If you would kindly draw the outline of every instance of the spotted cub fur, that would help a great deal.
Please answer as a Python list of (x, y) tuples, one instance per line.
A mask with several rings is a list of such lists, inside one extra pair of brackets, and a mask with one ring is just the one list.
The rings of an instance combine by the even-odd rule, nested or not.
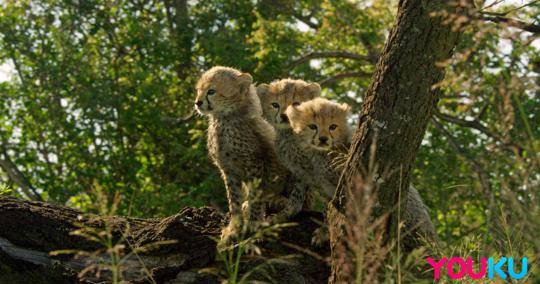
[[(297, 209), (303, 207), (308, 210), (312, 205), (314, 197), (312, 188), (316, 187), (306, 182), (303, 176), (307, 170), (302, 168), (311, 167), (310, 160), (300, 154), (303, 152), (298, 149), (300, 145), (292, 130), (285, 112), (290, 105), (298, 105), (306, 101), (312, 100), (320, 95), (321, 89), (317, 83), (309, 83), (302, 80), (287, 79), (275, 80), (269, 84), (261, 84), (257, 86), (257, 92), (261, 101), (263, 112), (263, 116), (276, 128), (276, 137), (275, 146), (277, 155), (279, 162), (289, 169), (297, 179), (297, 183), (306, 189), (303, 191), (297, 190), (295, 194), (290, 196), (289, 201), (292, 207)], [(304, 196), (299, 193), (305, 193)]]
[[(345, 104), (339, 104), (320, 98), (303, 103), (298, 106), (289, 106), (286, 113), (290, 121), (292, 129), (300, 143), (303, 155), (311, 157), (311, 163), (314, 167), (307, 173), (307, 179), (313, 180), (324, 188), (325, 192), (333, 194), (338, 182), (341, 171), (336, 169), (328, 155), (330, 149), (338, 147), (348, 148), (350, 146), (351, 132), (347, 122), (349, 106)], [(418, 229), (422, 230), (420, 234), (433, 238), (436, 234), (426, 207), (416, 188), (410, 186), (408, 193), (407, 200), (404, 212), (404, 217), (406, 228), (413, 231)], [(422, 223), (427, 224), (424, 226), (418, 226)]]
[(289, 119), (292, 133), (298, 147), (295, 151), (302, 157), (304, 161), (296, 166), (298, 170), (306, 181), (310, 181), (320, 192), (325, 197), (330, 198), (333, 196), (340, 174), (333, 163), (334, 159), (332, 153), (339, 148), (347, 148), (350, 143), (351, 131), (347, 121), (349, 110), (348, 104), (338, 104), (322, 98), (315, 98), (315, 99), (296, 105), (292, 105), (287, 108), (286, 114)]
[(351, 135), (351, 131), (347, 122), (347, 118), (349, 114), (349, 106), (346, 104), (340, 104), (321, 98), (317, 98), (299, 105), (288, 108), (287, 114), (290, 119), (290, 123), (295, 134), (299, 136), (305, 145), (310, 145), (315, 148), (325, 150), (335, 147), (343, 146), (350, 143)]
[[(275, 133), (273, 128), (262, 116), (261, 105), (250, 75), (229, 67), (214, 67), (203, 74), (197, 84), (196, 109), (202, 114), (208, 117), (209, 124), (208, 131), (208, 149), (210, 158), (219, 169), (225, 184), (231, 220), (228, 226), (222, 233), (222, 244), (227, 244), (242, 233), (247, 217), (251, 220), (248, 230), (254, 230), (265, 214), (265, 208), (268, 203), (278, 203), (282, 193), (287, 184), (288, 171), (278, 163), (274, 149)], [(257, 188), (245, 186), (258, 179), (260, 183)], [(249, 196), (257, 196), (256, 200), (250, 204), (245, 204)], [(245, 192), (246, 187), (260, 192)], [(245, 217), (247, 208), (249, 208), (249, 216)]]
[(284, 79), (274, 81), (269, 84), (261, 84), (257, 86), (257, 93), (260, 98), (264, 117), (276, 128), (290, 128), (288, 119), (285, 113), (289, 105), (298, 105), (303, 102), (308, 101), (320, 96), (321, 88), (318, 83), (309, 83), (302, 80)]

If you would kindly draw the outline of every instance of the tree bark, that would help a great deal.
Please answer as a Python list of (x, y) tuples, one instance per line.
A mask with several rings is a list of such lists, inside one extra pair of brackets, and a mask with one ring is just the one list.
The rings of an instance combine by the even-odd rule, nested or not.
[[(448, 59), (457, 42), (458, 34), (451, 26), (443, 23), (446, 18), (432, 12), (446, 12), (451, 15), (461, 9), (447, 1), (400, 0), (398, 8), (397, 19), (390, 33), (381, 55), (371, 83), (366, 92), (360, 119), (343, 173), (334, 198), (328, 207), (328, 214), (332, 255), (332, 273), (329, 283), (352, 283), (354, 272), (347, 272), (339, 268), (343, 263), (335, 248), (345, 243), (344, 226), (348, 226), (347, 203), (350, 197), (347, 189), (354, 188), (353, 181), (358, 180), (361, 170), (369, 168), (370, 149), (374, 149), (377, 168), (375, 175), (378, 186), (378, 200), (382, 208), (382, 212), (390, 214), (387, 225), (386, 234), (388, 240), (394, 240), (397, 234), (399, 217), (395, 208), (404, 204), (398, 204), (398, 195), (407, 196), (412, 166), (437, 100), (437, 90), (432, 87), (443, 79), (444, 71), (437, 63)], [(413, 248), (418, 245), (415, 233), (409, 235), (403, 240)], [(400, 198), (402, 203), (408, 198)], [(348, 263), (354, 259), (346, 259)]]
[[(110, 256), (103, 245), (72, 233), (78, 229), (95, 230), (102, 233), (109, 230), (114, 242), (125, 245), (123, 252), (125, 256), (138, 248), (147, 247), (147, 249), (125, 258), (121, 266), (122, 270), (121, 279), (134, 283), (219, 283), (219, 276), (199, 271), (204, 268), (218, 268), (223, 265), (217, 260), (215, 239), (219, 237), (221, 225), (227, 223), (223, 216), (210, 208), (185, 208), (176, 215), (161, 219), (144, 219), (120, 217), (103, 217), (87, 214), (68, 208), (40, 202), (24, 201), (9, 197), (0, 197), (0, 283), (110, 283), (111, 274), (103, 271), (99, 273), (91, 271), (83, 276), (77, 274), (92, 264), (111, 262)], [(300, 257), (290, 259), (285, 263), (278, 263), (270, 269), (259, 275), (253, 274), (253, 280), (267, 280), (268, 275), (280, 283), (290, 282), (297, 283), (324, 283), (329, 276), (329, 268), (326, 262), (322, 259), (329, 255), (329, 247), (323, 247), (314, 252), (307, 251), (301, 252), (292, 248), (302, 248), (309, 247), (312, 235), (322, 218), (321, 214), (313, 212), (303, 212), (292, 221), (299, 225), (284, 229), (279, 239), (274, 242), (266, 242), (259, 244), (265, 256), (280, 257), (295, 254)], [(262, 258), (245, 256), (241, 264), (241, 274), (263, 262)], [(51, 252), (65, 249), (96, 253), (75, 258), (72, 254), (50, 255)]]

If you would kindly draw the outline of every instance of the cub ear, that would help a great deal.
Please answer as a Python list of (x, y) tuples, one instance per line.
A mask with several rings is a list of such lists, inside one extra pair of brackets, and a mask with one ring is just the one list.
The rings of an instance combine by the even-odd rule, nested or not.
[(312, 98), (319, 97), (321, 92), (321, 88), (319, 84), (317, 83), (309, 83), (309, 84), (305, 86), (306, 93)]
[(239, 85), (240, 85), (240, 94), (245, 94), (253, 82), (253, 79), (249, 73), (242, 73), (237, 77)]
[(289, 123), (292, 128), (294, 132), (298, 133), (302, 131), (302, 127), (301, 110), (298, 105), (290, 105), (286, 110), (285, 114), (286, 114), (289, 120)]
[(248, 73), (243, 73), (237, 77), (240, 83), (244, 85), (248, 85), (252, 84), (253, 80), (252, 76)]
[(350, 106), (346, 103), (342, 103), (340, 106), (340, 107), (343, 111), (348, 112), (350, 111)]
[(291, 105), (287, 107), (286, 112), (285, 112), (287, 116), (288, 116), (290, 121), (295, 120), (295, 119), (298, 115), (300, 111), (299, 108), (298, 110), (299, 105)]
[(257, 89), (257, 94), (260, 96), (264, 96), (268, 94), (270, 86), (267, 84), (263, 83), (258, 85), (256, 91)]
[(241, 75), (237, 76), (237, 81), (238, 79), (240, 89), (240, 93), (242, 94), (246, 93), (249, 89), (253, 81), (252, 76), (248, 73), (242, 73)]

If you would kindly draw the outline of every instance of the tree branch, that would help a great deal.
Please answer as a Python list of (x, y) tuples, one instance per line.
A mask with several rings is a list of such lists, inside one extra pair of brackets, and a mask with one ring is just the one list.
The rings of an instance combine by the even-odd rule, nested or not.
[(360, 35), (360, 40), (367, 51), (367, 57), (369, 62), (375, 65), (376, 64), (378, 60), (380, 55), (378, 51), (373, 47), (373, 45), (368, 39), (365, 35)]
[(372, 76), (372, 74), (367, 72), (360, 71), (358, 72), (350, 72), (340, 73), (325, 79), (319, 82), (319, 84), (323, 87), (331, 84), (339, 80), (346, 78), (368, 78)]
[(42, 201), (43, 200), (34, 187), (30, 183), (23, 173), (19, 171), (16, 165), (11, 161), (5, 148), (1, 145), (0, 152), (3, 156), (3, 159), (0, 159), (0, 167), (7, 175), (10, 180), (19, 187), (26, 196), (31, 199), (36, 200)]
[(165, 0), (162, 2), (164, 2), (167, 19), (169, 29), (169, 33), (172, 35), (176, 34), (175, 33), (174, 26), (174, 17), (171, 10), (172, 9), (172, 5), (170, 1), (171, 0)]
[(453, 136), (448, 132), (440, 122), (433, 118), (432, 117), (431, 121), (437, 130), (443, 134), (447, 139), (450, 144), (460, 156), (461, 156), (471, 165), (477, 176), (480, 182), (483, 194), (488, 201), (488, 209), (489, 209), (486, 220), (486, 224), (489, 232), (492, 223), (493, 223), (492, 217), (493, 217), (492, 213), (495, 210), (494, 205), (494, 198), (491, 181), (490, 182), (488, 173), (484, 169), (481, 164), (464, 149), (460, 146)]
[[(370, 167), (371, 148), (375, 150), (377, 169), (375, 174), (379, 188), (377, 195), (381, 207), (377, 215), (389, 216), (384, 238), (391, 243), (396, 240), (398, 244), (409, 243), (413, 245), (408, 250), (418, 247), (420, 243), (414, 238), (421, 238), (422, 234), (408, 234), (409, 239), (400, 240), (400, 214), (394, 208), (405, 208), (405, 200), (399, 196), (409, 196), (409, 187), (414, 161), (441, 91), (434, 88), (444, 77), (444, 69), (436, 63), (449, 59), (461, 33), (446, 23), (443, 14), (463, 14), (472, 7), (473, 1), (458, 1), (466, 6), (455, 6), (454, 2), (442, 1), (407, 0), (399, 2), (396, 21), (388, 36), (384, 47), (380, 55), (372, 81), (365, 94), (359, 122), (334, 197), (327, 207), (327, 212), (332, 250), (332, 273), (329, 283), (347, 283), (354, 282), (356, 262), (354, 254), (342, 256), (336, 253), (334, 248), (343, 245), (347, 248), (345, 228), (354, 228), (347, 208), (354, 199), (348, 189), (361, 174), (361, 169)], [(343, 269), (344, 265), (348, 265), (349, 269)]]
[[(177, 44), (178, 49), (176, 54), (178, 55), (177, 59), (178, 61), (175, 68), (178, 78), (185, 79), (190, 73), (190, 69), (192, 66), (192, 62), (191, 58), (192, 54), (192, 48), (193, 28), (190, 21), (188, 7), (188, 0), (164, 0), (165, 9), (167, 14), (167, 20), (169, 23), (169, 27), (173, 41)], [(174, 10), (174, 15), (172, 12)]]
[(261, 1), (265, 4), (270, 6), (278, 12), (282, 14), (289, 15), (313, 29), (316, 30), (320, 28), (321, 24), (316, 22), (312, 22), (311, 20), (320, 8), (320, 7), (312, 5), (309, 15), (303, 15), (302, 10), (296, 11), (293, 9), (293, 5), (294, 1), (284, 2), (280, 3), (280, 1)]
[(507, 26), (520, 29), (524, 31), (530, 32), (537, 35), (540, 35), (540, 25), (537, 25), (525, 22), (520, 20), (509, 18), (508, 18), (501, 16), (483, 16), (479, 18), (482, 20), (497, 23), (501, 23), (507, 25)]
[(368, 61), (370, 60), (368, 56), (358, 54), (350, 52), (344, 51), (325, 51), (321, 52), (311, 52), (295, 60), (290, 64), (290, 68), (292, 69), (300, 65), (313, 59), (324, 58), (342, 58), (356, 60), (363, 60)]
[(455, 150), (459, 155), (466, 159), (469, 164), (471, 164), (478, 176), (484, 192), (491, 192), (491, 184), (489, 180), (488, 176), (486, 172), (477, 160), (473, 157), (465, 150), (461, 147), (455, 139), (443, 126), (440, 122), (435, 119), (431, 120), (437, 130), (443, 134), (447, 139), (450, 144)]
[(196, 112), (194, 108), (192, 108), (189, 112), (188, 114), (183, 117), (173, 117), (165, 116), (167, 117), (162, 117), (162, 122), (166, 123), (173, 127), (176, 127), (183, 123), (186, 123), (192, 120), (195, 116)]
[[(21, 200), (9, 197), (0, 197), (0, 268), (0, 283), (112, 283), (110, 270), (106, 266), (111, 264), (111, 257), (118, 256), (122, 279), (126, 283), (221, 283), (219, 277), (200, 270), (214, 271), (221, 267), (221, 262), (216, 260), (216, 241), (226, 220), (223, 216), (210, 207), (194, 208), (185, 207), (177, 214), (164, 218), (143, 219), (118, 216), (101, 216), (86, 214), (71, 208), (40, 202)], [(313, 252), (298, 249), (309, 246), (314, 232), (323, 221), (321, 213), (304, 211), (290, 220), (297, 225), (282, 228), (274, 241), (266, 239), (256, 243), (263, 254), (280, 259), (280, 264), (260, 275), (251, 275), (250, 281), (273, 279), (278, 283), (284, 283), (291, 279), (304, 283), (324, 283), (328, 278), (329, 271), (325, 258), (329, 253), (329, 245), (319, 247)], [(242, 265), (249, 267), (261, 266), (261, 257), (242, 258)], [(92, 238), (99, 233), (100, 239), (110, 239), (114, 246), (114, 253), (107, 243), (97, 242)], [(299, 257), (290, 259), (291, 247)], [(73, 253), (59, 255), (58, 251), (66, 250)], [(97, 271), (97, 264), (104, 264), (101, 271)]]
[(464, 127), (476, 129), (489, 137), (501, 143), (505, 149), (515, 152), (519, 155), (523, 152), (523, 148), (515, 143), (511, 142), (504, 141), (503, 137), (497, 133), (493, 132), (479, 121), (477, 119), (473, 120), (467, 120), (455, 117), (442, 113), (438, 110), (435, 111), (435, 116), (441, 120), (455, 124)]
[(487, 9), (502, 2), (504, 2), (504, 0), (502, 1), (496, 1), (489, 5), (480, 9), (480, 12), (483, 14), (499, 16), (505, 16), (512, 12), (519, 10), (532, 5), (540, 1), (536, 0), (535, 0), (522, 5), (505, 11), (503, 12), (496, 12), (484, 11)]

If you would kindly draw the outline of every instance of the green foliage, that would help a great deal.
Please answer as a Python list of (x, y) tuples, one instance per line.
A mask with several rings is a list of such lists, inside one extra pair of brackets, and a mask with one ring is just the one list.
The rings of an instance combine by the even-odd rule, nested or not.
[(177, 45), (173, 38), (163, 5), (136, 5), (130, 1), (99, 1), (93, 4), (79, 5), (70, 1), (17, 1), (5, 5), (0, 12), (1, 57), (15, 66), (18, 77), (11, 83), (3, 85), (2, 115), (0, 120), (2, 140), (9, 140), (15, 163), (25, 168), (24, 172), (36, 187), (46, 192), (49, 200), (62, 203), (80, 195), (87, 196), (97, 184), (112, 194), (119, 191), (123, 197), (118, 212), (126, 215), (131, 205), (131, 214), (143, 216), (161, 216), (177, 212), (183, 205), (199, 205), (210, 203), (214, 196), (221, 197), (214, 202), (222, 203), (222, 185), (218, 175), (207, 161), (203, 134), (204, 124), (194, 120), (178, 123), (174, 121), (190, 111), (195, 76), (180, 78), (176, 71), (182, 60), (175, 51)]
[[(168, 1), (152, 3), (125, 1), (96, 1), (86, 2), (36, 0), (6, 2), (0, 9), (0, 61), (13, 66), (14, 79), (0, 84), (3, 99), (0, 105), (0, 135), (11, 158), (36, 188), (50, 201), (70, 204), (87, 211), (96, 185), (113, 195), (118, 191), (122, 196), (118, 213), (139, 216), (164, 216), (176, 212), (184, 205), (200, 206), (209, 204), (225, 208), (224, 190), (219, 175), (207, 158), (205, 142), (205, 122), (194, 118), (182, 120), (191, 111), (195, 83), (199, 72), (213, 65), (230, 65), (252, 73), (257, 81), (262, 82), (286, 76), (320, 80), (351, 68), (373, 70), (370, 63), (349, 60), (327, 59), (332, 66), (312, 66), (307, 62), (291, 68), (291, 62), (309, 51), (342, 49), (352, 52), (367, 53), (363, 45), (353, 45), (354, 37), (363, 37), (377, 48), (383, 43), (383, 28), (392, 17), (374, 17), (386, 13), (375, 7), (353, 15), (354, 5), (338, 1), (298, 1), (288, 9), (270, 3), (246, 1), (199, 1), (188, 5), (186, 18), (182, 21), (176, 6), (167, 6)], [(367, 85), (368, 79), (352, 80), (347, 78), (327, 89), (329, 97), (341, 96), (358, 108), (358, 96), (345, 96), (345, 92), (360, 93)], [(320, 30), (320, 35), (299, 28), (300, 19), (311, 13)], [(340, 29), (347, 25), (360, 26), (360, 30)]]
[(12, 194), (12, 189), (7, 185), (3, 183), (0, 183), (0, 196), (8, 196)]

